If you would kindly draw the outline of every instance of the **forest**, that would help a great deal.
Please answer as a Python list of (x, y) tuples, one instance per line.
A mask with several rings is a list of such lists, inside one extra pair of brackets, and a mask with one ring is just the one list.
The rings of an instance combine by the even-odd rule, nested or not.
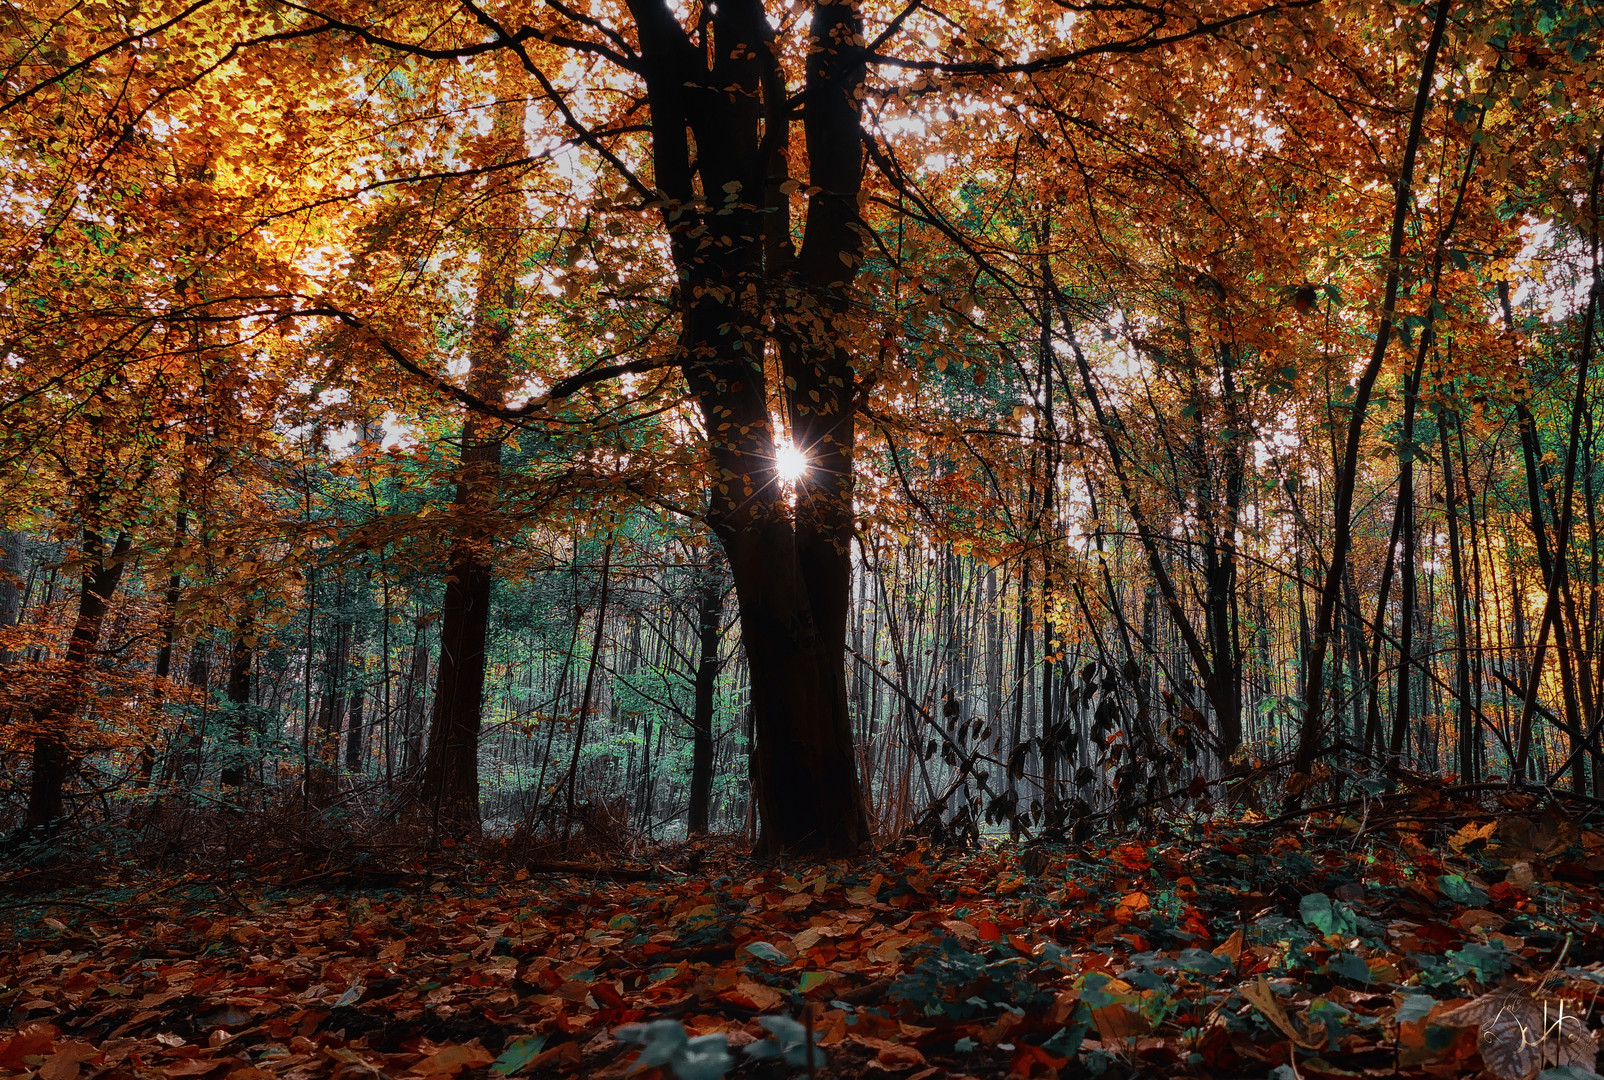
[(0, 13), (0, 1077), (775, 1077), (1372, 1076), (1594, 1077), (1604, 949), (1604, 398), (1596, 390), (1604, 140), (1604, 6), (1585, 0), (7, 0)]

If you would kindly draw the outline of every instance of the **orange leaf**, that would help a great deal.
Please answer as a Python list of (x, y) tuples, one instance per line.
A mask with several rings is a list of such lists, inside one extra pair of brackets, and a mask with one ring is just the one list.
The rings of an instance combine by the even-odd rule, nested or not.
[(768, 1012), (778, 1007), (782, 1000), (782, 995), (771, 987), (749, 980), (741, 980), (733, 988), (718, 995), (720, 1000), (740, 1007), (753, 1009), (759, 1012)]
[(1129, 1038), (1149, 1034), (1153, 1028), (1145, 1017), (1122, 1004), (1116, 1002), (1091, 1011), (1092, 1018), (1100, 1039), (1107, 1040), (1113, 1038)]
[(205, 1058), (194, 1058), (161, 1067), (162, 1075), (176, 1077), (201, 1077), (236, 1062)]
[(1053, 1055), (1038, 1047), (1027, 1044), (1020, 1044), (1017, 1049), (1012, 1060), (1010, 1075), (1025, 1078), (1038, 1077), (1057, 1078), (1059, 1069), (1066, 1065), (1070, 1059)]
[(1213, 950), (1213, 955), (1220, 956), (1230, 960), (1236, 966), (1240, 960), (1244, 944), (1243, 932), (1239, 929), (1231, 934), (1220, 946)]
[(925, 1060), (922, 1054), (917, 1048), (870, 1036), (853, 1035), (849, 1036), (852, 1041), (876, 1051), (876, 1057), (871, 1063), (871, 1067), (889, 1071), (905, 1071), (924, 1064)]
[(495, 1060), (493, 1055), (475, 1042), (445, 1047), (415, 1063), (408, 1072), (426, 1076), (439, 1074), (454, 1075), (464, 1069), (490, 1064)]

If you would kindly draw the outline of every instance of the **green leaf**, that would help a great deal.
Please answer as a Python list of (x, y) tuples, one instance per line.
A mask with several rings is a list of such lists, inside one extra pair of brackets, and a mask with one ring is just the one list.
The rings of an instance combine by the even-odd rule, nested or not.
[(1511, 966), (1510, 954), (1505, 950), (1501, 942), (1494, 942), (1492, 946), (1471, 943), (1456, 951), (1449, 951), (1446, 955), (1453, 969), (1462, 974), (1474, 974), (1479, 981), (1485, 984), (1493, 982)]
[(1419, 994), (1411, 994), (1406, 996), (1398, 1011), (1396, 1018), (1399, 1023), (1415, 1022), (1424, 1018), (1436, 1004), (1436, 1000), (1429, 995)]
[(663, 1019), (647, 1024), (626, 1025), (617, 1029), (614, 1034), (619, 1041), (643, 1047), (637, 1063), (641, 1069), (666, 1064), (684, 1050), (688, 1041), (685, 1029), (677, 1019)]
[(1362, 984), (1368, 985), (1371, 980), (1368, 966), (1364, 960), (1355, 953), (1343, 952), (1335, 955), (1328, 961), (1326, 967), (1332, 973)]
[(1076, 1057), (1089, 1029), (1087, 1022), (1079, 1022), (1062, 1028), (1049, 1039), (1040, 1048), (1052, 1055), (1074, 1059)]
[(807, 993), (826, 982), (829, 977), (828, 973), (821, 971), (811, 971), (803, 973), (799, 981), (799, 988), (803, 993)]
[(503, 1053), (490, 1067), (490, 1071), (500, 1076), (508, 1076), (527, 1066), (540, 1054), (547, 1040), (547, 1036), (542, 1034), (518, 1038), (509, 1043)]
[(1300, 903), (1299, 913), (1304, 922), (1313, 927), (1323, 935), (1337, 934), (1345, 939), (1357, 935), (1358, 925), (1352, 909), (1341, 903), (1335, 903), (1323, 893), (1315, 893), (1303, 897)]
[(771, 964), (784, 965), (790, 962), (780, 951), (771, 944), (766, 942), (755, 942), (746, 946), (747, 951), (759, 959)]
[(1598, 1080), (1600, 1074), (1580, 1066), (1568, 1065), (1563, 1065), (1543, 1070), (1537, 1074), (1537, 1080)]
[(1460, 875), (1452, 874), (1438, 877), (1437, 884), (1441, 892), (1454, 902), (1469, 906), (1479, 907), (1488, 902), (1489, 898), (1486, 892)]
[(1213, 975), (1228, 972), (1233, 968), (1229, 959), (1200, 949), (1189, 948), (1182, 951), (1177, 958), (1177, 965), (1184, 970), (1206, 975)]
[(683, 1049), (670, 1063), (677, 1080), (720, 1080), (733, 1064), (733, 1059), (729, 1052), (727, 1037), (720, 1032), (690, 1039)]

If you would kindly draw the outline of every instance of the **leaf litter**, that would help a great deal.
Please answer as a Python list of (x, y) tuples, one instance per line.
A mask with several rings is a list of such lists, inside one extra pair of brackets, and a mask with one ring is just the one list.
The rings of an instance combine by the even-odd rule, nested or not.
[(1293, 828), (1244, 819), (1067, 846), (996, 844), (963, 854), (918, 845), (826, 865), (754, 861), (732, 848), (692, 859), (699, 872), (601, 876), (532, 873), (491, 860), (417, 861), (380, 873), (123, 881), (8, 902), (0, 936), (0, 1076), (44, 1080), (182, 1077), (215, 1080), (388, 1077), (885, 1077), (1252, 1076), (1276, 1079), (1385, 1076), (1568, 1080), (1595, 1075), (1600, 990), (1604, 988), (1604, 832), (1515, 796), (1493, 811), (1452, 805), (1432, 793), (1414, 796), (1378, 831), (1333, 813)]

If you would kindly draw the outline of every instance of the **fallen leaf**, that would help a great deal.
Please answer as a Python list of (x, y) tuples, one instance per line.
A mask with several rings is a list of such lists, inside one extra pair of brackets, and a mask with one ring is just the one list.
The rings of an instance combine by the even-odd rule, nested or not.
[(1323, 1044), (1323, 1040), (1317, 1043), (1309, 1043), (1291, 1022), (1274, 991), (1261, 975), (1254, 983), (1245, 985), (1239, 988), (1244, 997), (1273, 1025), (1296, 1044), (1307, 1049), (1319, 1049)]
[(427, 1076), (440, 1074), (453, 1075), (465, 1069), (491, 1064), (495, 1059), (490, 1053), (476, 1042), (445, 1047), (421, 1059), (408, 1069), (409, 1073)]
[(1237, 929), (1220, 945), (1213, 950), (1213, 955), (1220, 956), (1230, 960), (1234, 967), (1239, 964), (1244, 945), (1244, 936), (1241, 929)]
[(52, 1049), (57, 1032), (56, 1028), (50, 1025), (28, 1026), (0, 1044), (0, 1068), (19, 1071), (25, 1068), (24, 1057), (44, 1055)]
[(57, 1044), (54, 1052), (45, 1059), (38, 1072), (39, 1080), (75, 1080), (79, 1073), (81, 1064), (96, 1056), (98, 1051), (94, 1046), (86, 1042), (73, 1040)]

